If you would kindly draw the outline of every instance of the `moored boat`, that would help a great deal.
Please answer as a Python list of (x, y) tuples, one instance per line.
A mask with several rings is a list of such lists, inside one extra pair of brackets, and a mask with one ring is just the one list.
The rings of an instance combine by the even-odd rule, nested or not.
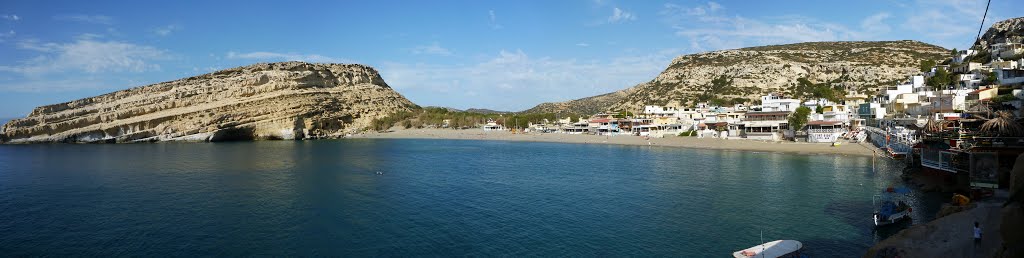
[(910, 191), (905, 188), (897, 188), (889, 187), (880, 195), (874, 195), (873, 202), (875, 209), (872, 218), (875, 226), (882, 226), (892, 224), (906, 219), (910, 219), (910, 213), (912, 212), (912, 208), (903, 200), (900, 197)]

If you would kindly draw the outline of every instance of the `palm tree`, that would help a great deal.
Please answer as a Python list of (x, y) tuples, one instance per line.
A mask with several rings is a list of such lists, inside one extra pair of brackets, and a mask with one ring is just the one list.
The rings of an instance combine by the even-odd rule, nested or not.
[(995, 113), (995, 117), (987, 121), (981, 125), (980, 130), (983, 133), (993, 135), (1012, 137), (1017, 137), (1024, 136), (1024, 129), (1014, 118), (1012, 113), (1005, 111), (999, 111)]

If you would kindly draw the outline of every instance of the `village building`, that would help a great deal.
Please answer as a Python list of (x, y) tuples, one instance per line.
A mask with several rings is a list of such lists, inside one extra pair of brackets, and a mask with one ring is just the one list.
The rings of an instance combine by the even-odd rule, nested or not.
[(759, 106), (759, 110), (765, 112), (769, 112), (782, 111), (789, 112), (794, 111), (800, 105), (800, 101), (796, 99), (787, 98), (786, 99), (784, 95), (776, 93), (772, 93), (761, 97), (761, 105)]
[(960, 64), (967, 60), (969, 60), (969, 57), (973, 56), (976, 52), (975, 50), (959, 50), (952, 58), (952, 63), (956, 64)]
[(995, 72), (1000, 85), (1020, 85), (1024, 84), (1024, 68), (1019, 67), (1014, 69), (994, 69), (993, 72)]
[(748, 139), (767, 140), (778, 141), (784, 139), (787, 135), (783, 132), (788, 130), (788, 117), (791, 111), (761, 111), (759, 112), (747, 112), (742, 123), (743, 137)]
[(482, 127), (483, 131), (502, 131), (506, 128), (502, 125), (497, 123), (497, 121), (492, 119), (488, 119), (486, 123)]

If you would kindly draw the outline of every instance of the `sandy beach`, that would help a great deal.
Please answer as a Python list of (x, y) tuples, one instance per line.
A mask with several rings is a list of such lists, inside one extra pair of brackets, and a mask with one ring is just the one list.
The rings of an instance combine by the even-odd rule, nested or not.
[(462, 130), (444, 129), (405, 129), (382, 133), (374, 132), (354, 135), (349, 138), (417, 139), (451, 139), (484, 140), (522, 141), (597, 144), (643, 145), (700, 149), (733, 150), (793, 153), (811, 155), (822, 155), (872, 156), (877, 149), (869, 144), (844, 143), (838, 147), (823, 143), (777, 142), (738, 139), (734, 140), (687, 137), (646, 138), (635, 136), (616, 136), (574, 135), (558, 133), (525, 133), (515, 134), (505, 131), (495, 131), (487, 132), (475, 129)]

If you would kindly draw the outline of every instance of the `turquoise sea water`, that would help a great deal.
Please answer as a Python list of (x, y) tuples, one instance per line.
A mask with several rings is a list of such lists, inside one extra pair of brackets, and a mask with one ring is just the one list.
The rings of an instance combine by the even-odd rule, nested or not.
[[(189, 256), (314, 256), (369, 255), (402, 256), (495, 255), (588, 256), (607, 255), (723, 257), (764, 240), (793, 239), (802, 241), (811, 256), (860, 256), (870, 245), (896, 230), (873, 231), (870, 225), (871, 195), (898, 180), (899, 164), (881, 159), (872, 173), (872, 158), (626, 146), (487, 141), (431, 140), (340, 140), (336, 141), (126, 144), (116, 145), (0, 145), (0, 253), (10, 256), (162, 256), (170, 254)], [(940, 196), (915, 194), (919, 200), (913, 212), (918, 222), (931, 219)]]

